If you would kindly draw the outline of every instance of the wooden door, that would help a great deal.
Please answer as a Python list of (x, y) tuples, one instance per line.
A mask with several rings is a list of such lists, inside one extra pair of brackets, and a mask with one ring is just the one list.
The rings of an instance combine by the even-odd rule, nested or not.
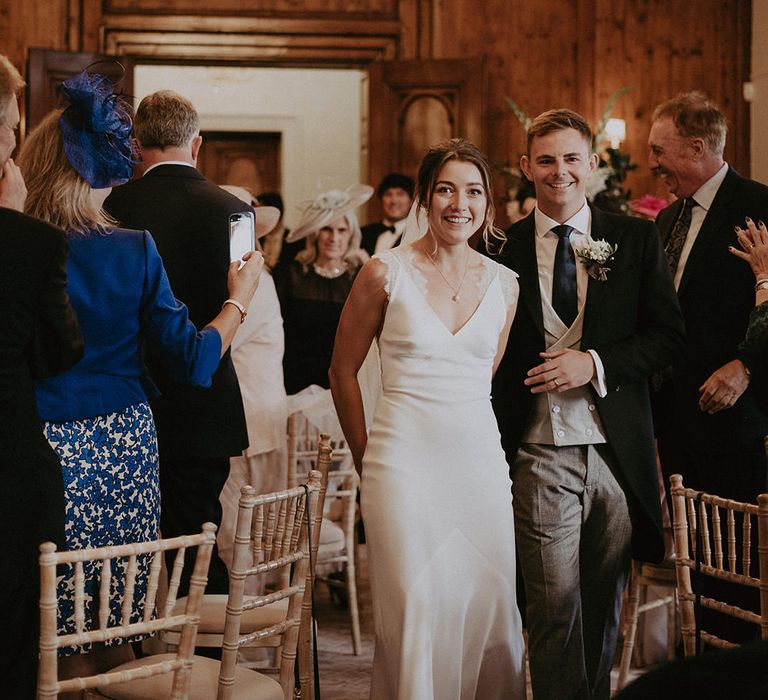
[[(444, 139), (461, 136), (469, 139), (485, 150), (487, 141), (485, 123), (485, 75), (483, 58), (473, 59), (453, 59), (373, 62), (370, 67), (370, 83), (369, 182), (375, 186), (386, 173), (394, 171), (416, 177), (419, 164), (428, 148)], [(378, 200), (369, 203), (368, 221), (374, 221), (381, 217)]]
[(62, 82), (95, 63), (101, 62), (96, 69), (114, 81), (119, 81), (115, 91), (126, 96), (128, 104), (133, 107), (133, 78), (134, 60), (123, 56), (119, 58), (95, 53), (83, 53), (30, 48), (28, 57), (27, 72), (26, 130), (33, 128), (49, 111), (63, 106), (60, 88)]
[(280, 191), (281, 185), (280, 150), (281, 134), (276, 132), (210, 132), (202, 132), (203, 139), (197, 163), (199, 171), (214, 183), (243, 186), (254, 195), (271, 191)]

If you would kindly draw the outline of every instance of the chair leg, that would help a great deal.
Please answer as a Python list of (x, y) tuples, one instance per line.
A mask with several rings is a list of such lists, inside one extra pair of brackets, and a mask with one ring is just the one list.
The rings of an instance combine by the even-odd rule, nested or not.
[(677, 630), (676, 599), (675, 593), (673, 591), (670, 601), (667, 606), (667, 659), (672, 662), (675, 658), (676, 652)]
[(621, 657), (617, 689), (622, 689), (626, 683), (635, 643), (635, 639), (637, 630), (639, 599), (639, 586), (637, 583), (637, 578), (639, 574), (639, 565), (633, 560), (628, 591), (626, 624)]
[(350, 620), (352, 630), (353, 652), (356, 657), (361, 654), (361, 638), (356, 579), (356, 572), (355, 559), (356, 557), (354, 541), (349, 548), (347, 554), (347, 560), (345, 568), (349, 607)]

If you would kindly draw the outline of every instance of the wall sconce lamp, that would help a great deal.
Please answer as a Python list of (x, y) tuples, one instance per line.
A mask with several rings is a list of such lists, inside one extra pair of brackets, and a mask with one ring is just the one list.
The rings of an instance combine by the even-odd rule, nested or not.
[(611, 148), (618, 149), (621, 143), (626, 137), (626, 125), (625, 120), (617, 118), (609, 118), (606, 123), (604, 131), (607, 138), (610, 143)]

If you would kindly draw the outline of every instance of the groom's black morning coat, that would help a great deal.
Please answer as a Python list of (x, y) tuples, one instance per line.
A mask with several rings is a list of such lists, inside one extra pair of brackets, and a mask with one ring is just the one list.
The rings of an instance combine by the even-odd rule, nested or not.
[[(608, 441), (616, 457), (619, 473), (615, 475), (626, 494), (633, 526), (633, 557), (648, 561), (661, 561), (664, 552), (648, 380), (653, 373), (670, 365), (682, 348), (684, 341), (684, 325), (676, 294), (655, 225), (649, 221), (605, 213), (591, 207), (591, 237), (597, 240), (604, 239), (617, 249), (605, 282), (589, 278), (581, 345), (581, 350), (594, 349), (604, 365), (608, 394), (603, 398), (595, 397)], [(534, 397), (523, 383), (528, 370), (542, 362), (538, 354), (546, 349), (535, 242), (535, 222), (532, 214), (508, 229), (507, 240), (496, 259), (519, 274), (520, 298), (505, 353), (493, 381), (493, 404), (508, 461), (511, 465), (529, 422)]]

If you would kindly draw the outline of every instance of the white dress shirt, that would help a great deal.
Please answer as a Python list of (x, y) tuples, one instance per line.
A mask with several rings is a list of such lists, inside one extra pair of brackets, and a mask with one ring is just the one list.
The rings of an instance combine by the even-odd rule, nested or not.
[(375, 244), (374, 254), (390, 249), (395, 246), (399, 238), (403, 235), (407, 220), (402, 219), (396, 222), (392, 222), (386, 219), (381, 222), (387, 226), (393, 226), (395, 230), (382, 232), (378, 237)]
[[(534, 211), (536, 238), (536, 250), (540, 291), (542, 298), (551, 299), (552, 295), (556, 248), (559, 238), (551, 229), (561, 224), (542, 212), (536, 207)], [(563, 223), (575, 229), (570, 235), (570, 240), (577, 263), (576, 270), (578, 308), (580, 312), (586, 301), (589, 278), (585, 265), (581, 264), (575, 250), (583, 244), (586, 238), (591, 232), (591, 212), (585, 199), (583, 205), (573, 216)], [(596, 351), (589, 349), (585, 351), (592, 356), (595, 366), (595, 376), (592, 380), (592, 384), (599, 397), (607, 396), (607, 387), (604, 367), (600, 358)]]
[(152, 170), (158, 167), (168, 165), (181, 165), (189, 167), (195, 168), (194, 164), (186, 161), (169, 160), (156, 163), (150, 166), (144, 171), (143, 175), (145, 175)]
[(675, 288), (678, 289), (691, 250), (696, 240), (704, 220), (720, 187), (724, 180), (728, 171), (728, 164), (724, 163), (719, 170), (696, 191), (692, 196), (696, 203), (691, 210), (691, 223), (680, 256), (674, 279)]

